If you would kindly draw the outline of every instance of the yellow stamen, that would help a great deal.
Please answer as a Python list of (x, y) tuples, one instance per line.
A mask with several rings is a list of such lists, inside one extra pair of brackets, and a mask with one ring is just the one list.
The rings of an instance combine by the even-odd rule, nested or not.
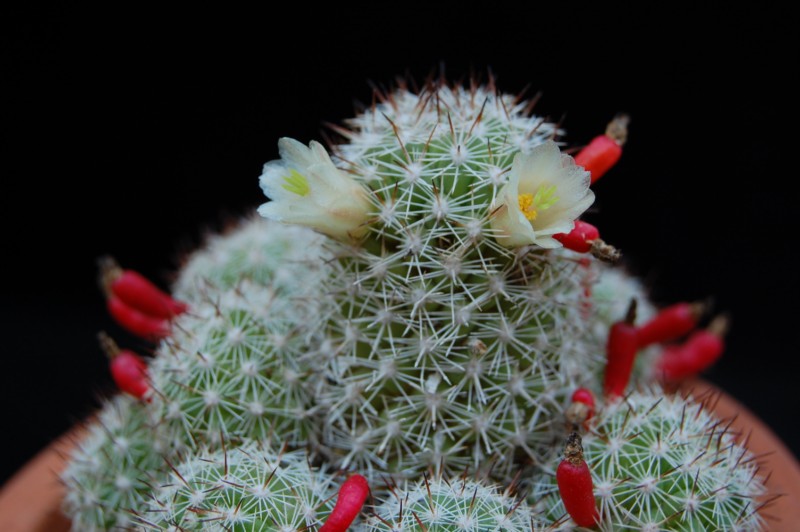
[(554, 195), (557, 190), (556, 186), (553, 185), (549, 186), (541, 186), (537, 189), (535, 194), (526, 193), (518, 195), (518, 201), (520, 210), (528, 221), (533, 221), (537, 219), (539, 211), (548, 209), (558, 202), (560, 198)]
[(537, 218), (538, 214), (537, 210), (534, 207), (533, 202), (534, 198), (532, 194), (527, 193), (519, 195), (518, 200), (520, 210), (528, 221), (533, 221)]

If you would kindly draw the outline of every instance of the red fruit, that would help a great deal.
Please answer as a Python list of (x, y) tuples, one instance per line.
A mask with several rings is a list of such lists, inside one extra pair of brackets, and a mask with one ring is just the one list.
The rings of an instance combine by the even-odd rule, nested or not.
[(116, 262), (111, 257), (106, 257), (100, 260), (101, 274), (101, 280), (105, 290), (109, 297), (115, 296), (121, 300), (130, 307), (146, 315), (156, 318), (169, 319), (186, 311), (188, 307), (183, 303), (175, 300), (168, 294), (160, 289), (139, 273), (131, 270), (122, 270)]
[(318, 532), (345, 532), (360, 512), (364, 504), (369, 493), (369, 486), (367, 480), (361, 475), (356, 474), (349, 477), (340, 488), (335, 506), (328, 518)]
[(138, 398), (143, 398), (149, 389), (149, 385), (147, 381), (147, 364), (137, 355), (130, 351), (123, 350), (112, 361), (110, 365), (110, 370), (113, 378), (120, 390)]
[(129, 306), (120, 299), (112, 295), (107, 301), (107, 308), (109, 312), (118, 324), (133, 334), (149, 340), (158, 340), (166, 337), (170, 335), (170, 329), (168, 320), (161, 318), (155, 318), (145, 314)]
[(566, 248), (581, 253), (586, 253), (591, 250), (592, 244), (595, 240), (599, 239), (599, 231), (594, 225), (576, 219), (574, 229), (569, 233), (564, 233), (556, 234), (552, 236)]
[(573, 230), (569, 233), (560, 233), (552, 236), (567, 249), (581, 253), (590, 253), (597, 258), (609, 262), (616, 262), (621, 256), (620, 252), (612, 246), (609, 245), (599, 238), (599, 230), (593, 225), (583, 221), (576, 220)]
[(591, 183), (595, 182), (618, 162), (622, 154), (622, 146), (627, 139), (627, 125), (630, 118), (626, 115), (619, 115), (610, 122), (604, 135), (597, 136), (575, 156), (575, 163), (591, 173)]
[(595, 401), (594, 396), (591, 391), (585, 388), (578, 388), (573, 393), (571, 398), (572, 404), (566, 409), (566, 418), (570, 425), (571, 430), (577, 430), (579, 427), (588, 428), (587, 422), (593, 417), (595, 410)]
[(591, 176), (591, 182), (594, 183), (614, 166), (620, 160), (622, 153), (622, 147), (606, 135), (600, 135), (595, 138), (575, 156), (575, 163), (590, 172)]
[(682, 344), (665, 348), (660, 358), (656, 363), (657, 374), (668, 380), (679, 380), (694, 376), (706, 369), (719, 359), (724, 350), (724, 334), (727, 328), (727, 320), (723, 317), (718, 317), (710, 324), (708, 329), (695, 332)]
[(609, 400), (622, 396), (629, 381), (638, 348), (638, 331), (634, 324), (636, 315), (636, 300), (632, 299), (625, 319), (612, 325), (609, 334), (607, 345), (607, 363), (604, 380), (604, 392)]
[(120, 390), (140, 399), (144, 398), (150, 388), (148, 380), (147, 363), (139, 356), (130, 350), (120, 350), (114, 341), (104, 333), (99, 333), (99, 340), (102, 348), (110, 360), (110, 372), (115, 383)]
[(167, 319), (183, 313), (187, 308), (186, 304), (175, 300), (159, 289), (139, 273), (131, 270), (123, 270), (119, 277), (111, 283), (110, 288), (113, 294), (131, 306), (144, 313), (153, 316)]
[(653, 344), (672, 341), (680, 338), (687, 334), (696, 327), (698, 321), (705, 311), (705, 305), (698, 303), (678, 303), (661, 310), (656, 316), (639, 328), (638, 338), (640, 347), (646, 347)]
[(578, 526), (585, 527), (594, 527), (599, 521), (599, 515), (593, 493), (593, 484), (590, 470), (583, 458), (583, 453), (580, 436), (574, 431), (568, 438), (565, 450), (565, 457), (559, 465), (556, 472), (556, 478), (560, 495), (566, 510)]
[(585, 405), (589, 408), (587, 420), (593, 416), (595, 409), (595, 399), (593, 393), (589, 390), (585, 388), (577, 388), (573, 393), (571, 399), (573, 403), (580, 403)]

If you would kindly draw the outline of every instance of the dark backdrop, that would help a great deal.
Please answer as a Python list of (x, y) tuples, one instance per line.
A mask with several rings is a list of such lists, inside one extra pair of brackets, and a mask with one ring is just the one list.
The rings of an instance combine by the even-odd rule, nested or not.
[(596, 185), (598, 200), (590, 220), (600, 226), (606, 239), (625, 250), (629, 265), (652, 285), (659, 302), (715, 297), (717, 308), (732, 313), (734, 324), (725, 358), (706, 375), (753, 409), (798, 453), (798, 311), (796, 195), (786, 187), (798, 180), (795, 98), (798, 43), (788, 14), (763, 8), (721, 13), (635, 11), (605, 12), (605, 17), (570, 9), (555, 13), (530, 3), (530, 15), (491, 3), (474, 12), (462, 6), (428, 7), (374, 2), (361, 9), (303, 7), (288, 15), (193, 13), (166, 20), (161, 13), (46, 12), (5, 15), (2, 39), (2, 230), (2, 296), (0, 300), (0, 397), (4, 454), (0, 481), (95, 405), (97, 396), (112, 390), (104, 359), (95, 343), (96, 330), (107, 329), (126, 346), (147, 349), (142, 343), (123, 334), (107, 317), (95, 280), (95, 259), (105, 252), (165, 284), (180, 252), (197, 243), (204, 228), (215, 228), (228, 217), (248, 213), (263, 199), (257, 183), (262, 163), (275, 157), (277, 137), (319, 138), (322, 121), (339, 122), (352, 114), (353, 100), (370, 101), (369, 79), (381, 85), (406, 72), (420, 80), (443, 60), (451, 79), (492, 69), (504, 91), (543, 90), (539, 112), (564, 121), (571, 143), (584, 143), (601, 130), (612, 115), (621, 109), (633, 115), (631, 138), (620, 166)]

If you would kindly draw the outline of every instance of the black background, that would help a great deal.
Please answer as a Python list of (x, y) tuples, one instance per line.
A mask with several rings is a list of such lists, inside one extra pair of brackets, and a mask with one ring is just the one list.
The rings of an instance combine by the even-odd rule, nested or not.
[(165, 285), (180, 254), (199, 242), (203, 230), (250, 211), (263, 200), (257, 181), (262, 163), (276, 157), (276, 139), (285, 135), (304, 141), (320, 137), (322, 121), (339, 122), (353, 114), (353, 101), (370, 102), (369, 80), (385, 85), (404, 72), (420, 80), (443, 61), (452, 80), (493, 69), (501, 89), (515, 93), (528, 85), (544, 93), (537, 112), (564, 120), (570, 143), (585, 144), (618, 110), (632, 113), (631, 137), (620, 165), (595, 186), (598, 199), (588, 220), (599, 226), (605, 238), (625, 251), (629, 266), (646, 279), (659, 303), (715, 296), (716, 308), (730, 312), (735, 322), (724, 359), (706, 375), (761, 415), (797, 454), (800, 450), (798, 420), (798, 255), (797, 194), (787, 188), (798, 181), (796, 83), (798, 43), (790, 15), (767, 7), (710, 13), (602, 8), (604, 13), (589, 13), (573, 8), (551, 12), (531, 3), (525, 12), (491, 2), (476, 10), (457, 4), (440, 7), (372, 2), (361, 8), (300, 6), (287, 14), (193, 12), (169, 19), (159, 12), (49, 12), (4, 14), (2, 35), (1, 170), (3, 280), (0, 301), (0, 400), (3, 425), (0, 482), (43, 446), (93, 409), (97, 397), (113, 389), (94, 334), (105, 328), (125, 346), (146, 351), (146, 345), (122, 333), (107, 317), (95, 280), (95, 258), (106, 252)]

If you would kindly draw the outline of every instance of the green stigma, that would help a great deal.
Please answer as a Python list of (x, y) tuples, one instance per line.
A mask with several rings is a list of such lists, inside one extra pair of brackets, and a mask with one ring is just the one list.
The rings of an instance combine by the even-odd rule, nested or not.
[(554, 195), (558, 188), (554, 185), (550, 186), (540, 186), (537, 190), (533, 198), (533, 205), (540, 210), (546, 210), (553, 206), (560, 198)]
[(281, 188), (300, 196), (305, 196), (309, 194), (311, 189), (306, 178), (295, 169), (291, 169), (289, 176), (284, 176), (284, 183)]

